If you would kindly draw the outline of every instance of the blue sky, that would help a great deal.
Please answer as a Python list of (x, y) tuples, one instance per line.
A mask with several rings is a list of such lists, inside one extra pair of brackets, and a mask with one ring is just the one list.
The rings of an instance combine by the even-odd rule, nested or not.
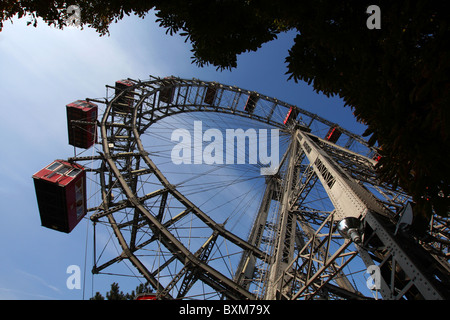
[(31, 175), (55, 159), (73, 156), (73, 148), (67, 144), (65, 104), (81, 98), (102, 98), (105, 94), (105, 84), (113, 85), (116, 79), (129, 78), (148, 79), (149, 75), (164, 76), (174, 75), (184, 78), (197, 78), (210, 81), (216, 81), (256, 91), (296, 105), (337, 123), (355, 133), (362, 133), (363, 127), (354, 120), (350, 109), (344, 108), (341, 99), (329, 98), (313, 92), (313, 88), (302, 83), (288, 82), (284, 60), (293, 42), (293, 33), (280, 35), (279, 39), (263, 46), (258, 52), (244, 54), (239, 57), (237, 70), (219, 72), (213, 67), (199, 68), (191, 64), (190, 45), (178, 36), (170, 37), (154, 23), (155, 17), (150, 13), (147, 18), (127, 17), (110, 27), (110, 36), (100, 37), (92, 30), (73, 27), (61, 30), (49, 27), (40, 20), (37, 28), (26, 26), (27, 18), (6, 22), (0, 36), (0, 108), (2, 112), (2, 122), (0, 126), (0, 212), (2, 219), (0, 226), (0, 299), (76, 299), (89, 298), (92, 291), (107, 292), (112, 279), (92, 279), (90, 272), (92, 265), (87, 264), (84, 290), (69, 290), (66, 285), (67, 267), (71, 265), (80, 265), (84, 274), (86, 237), (91, 242), (90, 228), (86, 222), (81, 223), (70, 235), (57, 232), (41, 227)]

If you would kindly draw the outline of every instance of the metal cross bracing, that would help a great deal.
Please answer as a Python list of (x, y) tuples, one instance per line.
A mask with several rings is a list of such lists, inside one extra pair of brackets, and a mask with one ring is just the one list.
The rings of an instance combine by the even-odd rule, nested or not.
[[(333, 156), (318, 144), (317, 139), (304, 132), (298, 132), (298, 143), (303, 146), (308, 158), (333, 204), (335, 209), (316, 230), (309, 225), (300, 223), (304, 233), (309, 233), (308, 242), (299, 247), (297, 256), (292, 258), (290, 264), (277, 274), (278, 278), (270, 283), (272, 286), (269, 298), (288, 299), (323, 297), (325, 292), (338, 292), (327, 287), (332, 279), (346, 279), (339, 274), (354, 257), (361, 256), (366, 266), (376, 265), (375, 261), (379, 262), (381, 287), (380, 292), (383, 298), (390, 299), (414, 298), (443, 299), (448, 297), (448, 263), (435, 258), (420, 245), (409, 238), (394, 234), (393, 214), (388, 208), (393, 205), (379, 200), (351, 175), (351, 170), (339, 165)], [(333, 220), (340, 220), (352, 216), (359, 219), (366, 225), (364, 242), (350, 248), (350, 240), (346, 239), (333, 249), (330, 245), (334, 238), (342, 236), (334, 229)], [(348, 282), (339, 284), (339, 294), (344, 297), (363, 298)], [(388, 286), (384, 278), (390, 276)], [(377, 257), (370, 260), (369, 255)]]
[[(377, 151), (368, 145), (364, 139), (312, 113), (279, 100), (233, 86), (193, 79), (189, 80), (174, 77), (162, 78), (153, 77), (147, 81), (129, 79), (134, 84), (127, 88), (107, 87), (115, 92), (104, 99), (86, 99), (104, 105), (104, 111), (99, 123), (101, 138), (98, 154), (90, 157), (72, 157), (70, 161), (91, 161), (93, 179), (98, 181), (100, 200), (89, 209), (94, 225), (109, 226), (120, 247), (118, 254), (101, 262), (102, 252), (94, 264), (93, 273), (100, 273), (123, 260), (129, 261), (155, 290), (160, 299), (202, 298), (253, 299), (372, 299), (372, 292), (366, 288), (365, 270), (371, 266), (378, 266), (381, 278), (379, 292), (384, 299), (447, 298), (449, 273), (448, 260), (448, 220), (435, 217), (429, 233), (432, 240), (427, 242), (409, 238), (396, 230), (400, 212), (410, 200), (407, 194), (378, 181), (374, 167), (377, 162), (370, 157)], [(216, 215), (218, 209), (200, 205), (192, 200), (184, 184), (172, 181), (154, 161), (161, 153), (156, 148), (149, 148), (146, 140), (156, 124), (172, 117), (198, 113), (233, 116), (280, 129), (288, 141), (277, 174), (265, 177), (265, 187), (245, 232), (236, 232), (229, 225), (231, 210), (224, 206), (223, 213)], [(360, 223), (361, 238), (351, 238), (338, 231), (338, 224), (348, 218), (356, 218)], [(336, 142), (325, 139), (326, 131), (337, 127), (342, 135)], [(285, 117), (292, 111), (293, 119)], [(216, 183), (212, 174), (210, 184)], [(198, 188), (209, 188), (199, 184)]]

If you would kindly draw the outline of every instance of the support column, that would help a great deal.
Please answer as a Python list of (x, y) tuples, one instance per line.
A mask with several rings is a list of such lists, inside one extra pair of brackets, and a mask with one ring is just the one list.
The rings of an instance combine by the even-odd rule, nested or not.
[[(261, 244), (264, 231), (266, 226), (270, 207), (272, 200), (277, 200), (279, 191), (280, 181), (279, 174), (266, 176), (266, 188), (259, 210), (248, 239), (248, 242), (254, 246), (259, 248)], [(255, 273), (256, 257), (249, 251), (244, 251), (241, 258), (234, 280), (248, 290)]]
[(438, 263), (419, 243), (409, 238), (394, 235), (395, 225), (390, 218), (391, 214), (373, 195), (353, 178), (322, 149), (314, 141), (314, 137), (299, 130), (297, 138), (300, 144), (318, 176), (335, 208), (336, 220), (341, 220), (347, 218), (356, 218), (365, 224), (363, 243), (357, 245), (360, 254), (367, 267), (374, 266), (376, 261), (380, 270), (378, 274), (381, 292), (385, 299), (401, 299), (409, 293), (409, 298), (440, 299), (447, 299), (450, 291), (444, 284), (448, 282), (450, 275), (439, 272)]
[(279, 296), (277, 283), (280, 283), (277, 280), (291, 263), (293, 258), (296, 227), (296, 216), (290, 208), (289, 202), (294, 191), (295, 171), (295, 167), (299, 157), (302, 153), (297, 140), (294, 135), (289, 148), (290, 152), (285, 175), (283, 178), (284, 183), (282, 186), (282, 190), (280, 206), (280, 211), (277, 235), (274, 254), (272, 257), (273, 261), (269, 273), (269, 279), (266, 294), (266, 299), (270, 300), (275, 299)]

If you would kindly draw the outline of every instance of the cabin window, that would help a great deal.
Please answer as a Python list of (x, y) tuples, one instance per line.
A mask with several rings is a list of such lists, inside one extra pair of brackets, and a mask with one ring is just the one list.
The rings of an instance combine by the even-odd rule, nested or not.
[(48, 170), (53, 171), (58, 168), (61, 164), (58, 162), (54, 162), (54, 163), (47, 167)]
[(70, 168), (66, 166), (62, 166), (62, 167), (56, 170), (55, 172), (59, 174), (64, 175)]
[(74, 168), (74, 169), (70, 171), (67, 175), (70, 177), (74, 177), (82, 170), (78, 169)]

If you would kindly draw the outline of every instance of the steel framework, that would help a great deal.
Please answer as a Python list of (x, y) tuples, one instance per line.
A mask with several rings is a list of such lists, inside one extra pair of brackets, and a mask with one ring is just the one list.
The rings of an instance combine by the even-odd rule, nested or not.
[[(408, 195), (378, 181), (375, 171), (376, 161), (372, 159), (377, 150), (369, 147), (364, 139), (312, 113), (279, 100), (233, 86), (193, 79), (151, 77), (148, 81), (128, 79), (134, 84), (127, 88), (106, 87), (115, 92), (103, 99), (86, 99), (104, 105), (103, 117), (98, 121), (101, 138), (99, 151), (96, 155), (71, 157), (70, 161), (91, 163), (91, 172), (100, 185), (101, 201), (89, 209), (94, 225), (102, 224), (111, 228), (120, 246), (119, 254), (103, 263), (96, 261), (92, 272), (97, 273), (123, 260), (128, 260), (151, 285), (161, 299), (179, 299), (188, 297), (239, 299), (372, 299), (377, 290), (383, 299), (449, 299), (449, 220), (435, 217), (429, 231), (431, 240), (425, 242), (409, 236), (398, 228), (399, 216), (410, 200)], [(265, 190), (246, 233), (238, 234), (228, 228), (222, 214), (220, 220), (190, 199), (178, 184), (171, 183), (154, 160), (155, 153), (146, 146), (143, 138), (153, 125), (164, 119), (186, 113), (212, 113), (239, 117), (277, 128), (290, 138), (276, 174), (265, 176)], [(360, 238), (352, 238), (339, 230), (339, 223), (350, 219), (359, 223)], [(324, 139), (324, 131), (337, 127), (342, 135), (337, 143)], [(373, 280), (376, 286), (364, 292), (355, 282), (355, 276), (364, 281)], [(199, 286), (208, 288), (208, 294), (199, 295)], [(286, 121), (286, 115), (293, 111), (294, 121)], [(364, 275), (366, 270), (375, 270), (368, 280)], [(151, 261), (146, 254), (158, 251)], [(130, 102), (126, 105), (121, 98), (127, 96)], [(224, 260), (226, 255), (240, 258)], [(229, 253), (223, 253), (225, 246)]]

